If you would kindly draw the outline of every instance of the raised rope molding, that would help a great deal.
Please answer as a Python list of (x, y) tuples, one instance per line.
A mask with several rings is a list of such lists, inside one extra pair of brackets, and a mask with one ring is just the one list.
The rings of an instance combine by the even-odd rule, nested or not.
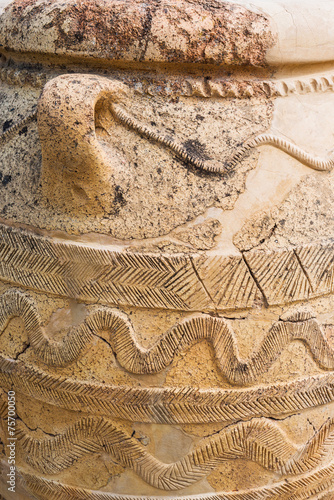
[(82, 381), (52, 374), (18, 360), (9, 359), (0, 354), (0, 379), (1, 387), (11, 390), (14, 385), (16, 390), (44, 402), (71, 410), (88, 412), (115, 418), (152, 423), (197, 423), (234, 422), (237, 414), (239, 420), (247, 420), (254, 417), (278, 417), (295, 414), (307, 409), (334, 402), (334, 374), (314, 375), (287, 382), (260, 386), (244, 389), (198, 389), (191, 387), (179, 387), (149, 388), (112, 385)]
[(200, 315), (185, 320), (174, 326), (159, 338), (152, 347), (145, 349), (138, 343), (137, 336), (127, 316), (119, 311), (111, 308), (99, 308), (89, 314), (81, 325), (72, 328), (59, 344), (50, 340), (41, 324), (41, 318), (33, 302), (28, 295), (16, 290), (9, 290), (0, 297), (0, 333), (4, 330), (12, 317), (18, 317), (23, 320), (30, 344), (37, 356), (48, 365), (61, 366), (76, 360), (102, 331), (107, 331), (109, 335), (107, 341), (115, 355), (119, 364), (127, 371), (136, 374), (152, 374), (162, 371), (172, 363), (176, 355), (190, 348), (193, 343), (203, 340), (209, 341), (213, 348), (217, 367), (225, 378), (232, 384), (245, 385), (255, 382), (262, 374), (266, 373), (288, 344), (296, 340), (302, 341), (306, 345), (314, 360), (324, 370), (334, 370), (334, 350), (327, 340), (318, 322), (307, 315), (292, 315), (289, 321), (278, 321), (273, 324), (258, 350), (247, 360), (240, 359), (235, 334), (226, 319)]
[[(334, 73), (330, 71), (329, 72), (319, 73), (301, 77), (289, 78), (274, 80), (231, 79), (215, 78), (210, 79), (200, 78), (181, 77), (181, 89), (173, 90), (172, 86), (168, 85), (168, 94), (177, 95), (183, 95), (187, 97), (222, 98), (227, 98), (248, 99), (252, 97), (266, 98), (285, 97), (292, 95), (302, 95), (312, 93), (322, 93), (334, 90)], [(36, 88), (42, 88), (47, 81), (63, 73), (62, 72), (46, 73), (39, 71), (30, 71), (16, 67), (2, 67), (0, 70), (0, 80), (11, 85), (29, 85)], [(150, 82), (147, 76), (141, 87), (143, 89), (136, 92), (153, 95), (160, 93), (155, 88), (154, 79)], [(161, 90), (162, 81), (159, 79), (158, 89)], [(171, 81), (166, 79), (165, 86)]]

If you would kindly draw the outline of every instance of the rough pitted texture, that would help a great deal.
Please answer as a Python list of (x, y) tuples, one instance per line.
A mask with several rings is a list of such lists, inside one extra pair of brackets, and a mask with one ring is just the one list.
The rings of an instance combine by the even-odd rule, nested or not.
[[(264, 132), (269, 125), (272, 111), (272, 103), (256, 97), (247, 99), (210, 101), (200, 98), (164, 99), (159, 96), (142, 96), (118, 80), (76, 74), (72, 76), (66, 75), (54, 79), (47, 84), (39, 101), (38, 138), (35, 121), (22, 128), (16, 137), (4, 144), (0, 161), (0, 170), (3, 176), (0, 185), (0, 217), (10, 217), (13, 221), (51, 230), (61, 229), (74, 234), (95, 231), (123, 239), (144, 238), (161, 236), (203, 213), (207, 207), (214, 206), (226, 210), (232, 209), (240, 194), (244, 190), (246, 177), (256, 165), (257, 151), (253, 150), (237, 168), (226, 166), (242, 142), (257, 133)], [(17, 91), (4, 84), (0, 109), (10, 126), (34, 109), (37, 95), (36, 89), (26, 90), (24, 109), (17, 97)], [(145, 129), (160, 137), (181, 145), (187, 157), (183, 159), (174, 149), (142, 135)], [(192, 159), (219, 165), (222, 169), (221, 173), (212, 174), (192, 163)], [(119, 120), (118, 115), (109, 107), (114, 105), (130, 119), (130, 126)], [(16, 170), (11, 167), (15, 158), (19, 159)], [(146, 168), (148, 156), (152, 165), (151, 169)], [(27, 164), (24, 160), (28, 153), (31, 159)], [(206, 134), (211, 129), (210, 141)], [(41, 163), (41, 146), (44, 158)], [(131, 126), (135, 122), (139, 127)]]
[(213, 0), (171, 2), (167, 0), (146, 2), (113, 0), (69, 1), (65, 3), (58, 0), (17, 0), (12, 3), (0, 20), (0, 42), (3, 47), (21, 51), (35, 51), (45, 53), (66, 54), (90, 56), (118, 61), (155, 61), (181, 63), (195, 63), (253, 65), (258, 66), (264, 64), (266, 51), (275, 42), (268, 21), (264, 16), (237, 5)]
[[(0, 496), (7, 500), (332, 500), (334, 488), (334, 175), (334, 66), (308, 65), (298, 56), (308, 44), (301, 37), (296, 67), (262, 67), (281, 49), (283, 60), (291, 49), (281, 31), (274, 32), (293, 6), (267, 1), (251, 11), (233, 2), (53, 1), (13, 2), (0, 17), (0, 233)], [(10, 468), (9, 391), (15, 391), (15, 493), (9, 493), (7, 479)], [(319, 7), (312, 17), (307, 10), (291, 17), (293, 42), (306, 18), (312, 28)], [(321, 49), (326, 59), (331, 50), (324, 20)], [(264, 6), (277, 14), (267, 16)]]
[[(334, 218), (326, 216), (334, 211), (334, 198), (333, 194), (334, 180), (332, 173), (319, 180), (315, 175), (308, 176), (302, 180), (281, 205), (276, 207), (269, 212), (259, 213), (246, 223), (240, 232), (235, 235), (234, 240), (235, 245), (242, 251), (256, 247), (271, 248), (284, 247), (288, 245), (299, 245), (306, 241), (311, 243), (332, 238), (334, 227)], [(299, 207), (298, 212), (292, 219), (291, 215), (295, 206)]]

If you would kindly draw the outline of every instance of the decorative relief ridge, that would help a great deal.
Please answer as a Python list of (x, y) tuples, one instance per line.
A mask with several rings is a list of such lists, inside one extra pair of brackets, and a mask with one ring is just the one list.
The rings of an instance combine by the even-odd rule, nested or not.
[[(301, 95), (311, 93), (321, 93), (334, 90), (334, 75), (331, 71), (322, 74), (276, 80), (266, 80), (209, 78), (205, 77), (197, 78), (182, 77), (167, 80), (156, 83), (145, 76), (145, 81), (127, 82), (130, 86), (134, 85), (137, 92), (154, 96), (163, 93), (167, 95), (183, 95), (187, 97), (222, 98), (233, 98), (242, 99), (254, 97), (266, 98), (285, 97), (292, 95)], [(2, 67), (0, 71), (0, 80), (11, 85), (30, 85), (37, 88), (42, 88), (47, 81), (60, 75), (61, 71), (53, 74), (44, 72), (30, 71), (16, 67)], [(174, 80), (178, 85), (173, 86)]]
[[(116, 118), (124, 125), (150, 140), (152, 140), (168, 148), (172, 151), (180, 158), (196, 168), (200, 170), (217, 174), (222, 174), (237, 165), (251, 149), (263, 145), (269, 145), (278, 149), (288, 154), (310, 168), (319, 171), (331, 171), (334, 165), (334, 158), (322, 158), (308, 153), (288, 139), (268, 133), (259, 135), (245, 142), (230, 159), (221, 164), (214, 160), (209, 159), (204, 162), (201, 158), (189, 153), (183, 145), (175, 140), (156, 131), (145, 125), (127, 113), (124, 109), (112, 103), (110, 109)], [(5, 132), (0, 135), (0, 146), (4, 144), (9, 140), (24, 126), (37, 119), (37, 111), (34, 111), (12, 126)]]
[(13, 138), (20, 129), (26, 125), (37, 119), (37, 111), (34, 111), (28, 115), (12, 126), (4, 132), (0, 134), (0, 146), (4, 145), (6, 142)]
[(312, 169), (320, 171), (331, 171), (334, 165), (334, 158), (323, 158), (317, 157), (306, 152), (292, 142), (282, 137), (267, 133), (256, 136), (255, 138), (248, 141), (239, 149), (237, 153), (228, 163), (230, 168), (236, 165), (245, 155), (250, 149), (263, 145), (270, 145), (286, 153)]
[(334, 421), (330, 419), (303, 445), (299, 447), (292, 443), (276, 424), (263, 418), (235, 424), (201, 441), (194, 450), (175, 463), (163, 463), (148, 452), (144, 446), (106, 419), (86, 417), (72, 425), (63, 433), (52, 437), (34, 438), (19, 421), (16, 432), (18, 444), (23, 450), (24, 460), (35, 469), (45, 474), (56, 474), (69, 467), (83, 456), (105, 450), (118, 464), (131, 469), (145, 481), (152, 486), (165, 491), (176, 491), (191, 485), (205, 477), (221, 463), (232, 459), (246, 459), (257, 463), (267, 470), (271, 470), (281, 475), (296, 475), (306, 473), (317, 467), (330, 451), (334, 441)]
[(320, 171), (330, 171), (334, 165), (334, 158), (320, 158), (306, 152), (291, 141), (273, 134), (268, 133), (259, 135), (254, 138), (247, 141), (229, 161), (222, 163), (209, 159), (205, 161), (189, 153), (184, 146), (173, 139), (155, 131), (147, 126), (142, 124), (119, 106), (111, 104), (110, 108), (117, 119), (124, 125), (130, 128), (136, 132), (170, 149), (183, 160), (195, 167), (201, 170), (213, 173), (220, 174), (224, 173), (228, 169), (233, 167), (242, 160), (249, 150), (262, 145), (270, 145), (286, 153), (312, 169)]
[[(143, 307), (158, 307), (184, 310), (213, 308), (194, 271), (189, 256), (164, 256), (148, 254), (129, 254), (122, 252), (95, 249), (91, 247), (61, 243), (55, 243), (49, 239), (2, 226), (0, 230), (1, 234), (0, 251), (0, 276), (6, 281), (18, 282), (28, 287), (52, 292), (61, 295), (96, 302), (119, 304), (131, 304)], [(255, 284), (250, 290), (250, 302), (256, 294)]]
[[(183, 495), (180, 497), (162, 497), (166, 500), (312, 500), (310, 499), (319, 500), (319, 497), (313, 497), (324, 492), (328, 493), (332, 490), (334, 483), (334, 464), (330, 464), (329, 466), (321, 468), (311, 474), (305, 475), (296, 479), (290, 479), (265, 487), (235, 492), (224, 492), (210, 493), (199, 495)], [(77, 500), (161, 500), (161, 496), (136, 496), (93, 491), (75, 487), (21, 472), (21, 474), (25, 480), (28, 487), (39, 500), (48, 500), (51, 498), (55, 500), (71, 500), (74, 498)]]
[[(196, 96), (210, 98), (240, 98), (261, 97), (265, 98), (286, 97), (290, 95), (301, 95), (311, 93), (320, 93), (334, 90), (334, 74), (330, 72), (322, 74), (312, 75), (303, 77), (289, 78), (277, 80), (234, 80), (210, 78), (186, 78), (183, 83), (181, 93), (188, 96)], [(146, 92), (152, 95), (156, 94), (153, 84), (145, 88)]]
[[(2, 225), (0, 229), (0, 279), (30, 288), (90, 302), (148, 307), (186, 310), (219, 310), (248, 308), (261, 299), (263, 292), (269, 305), (284, 304), (333, 293), (334, 282), (333, 241), (327, 241), (272, 251), (251, 250), (240, 256), (199, 256), (140, 253), (130, 253), (96, 249), (97, 248), (64, 242), (55, 242), (51, 239)], [(209, 293), (211, 300), (203, 287), (203, 282)], [(198, 274), (193, 270), (192, 259)], [(246, 266), (243, 256), (248, 260)]]
[(202, 340), (208, 340), (213, 348), (218, 369), (229, 382), (240, 385), (251, 384), (267, 371), (288, 344), (296, 340), (302, 341), (308, 348), (315, 362), (324, 370), (334, 370), (334, 350), (328, 342), (318, 322), (314, 319), (300, 320), (298, 315), (292, 316), (291, 321), (278, 321), (274, 323), (257, 351), (247, 360), (240, 359), (235, 334), (226, 319), (202, 315), (189, 318), (174, 326), (159, 338), (152, 347), (145, 349), (138, 343), (136, 334), (127, 316), (115, 309), (101, 307), (90, 313), (82, 324), (70, 330), (60, 343), (50, 341), (41, 325), (41, 318), (34, 304), (28, 295), (16, 290), (9, 290), (0, 297), (0, 331), (4, 330), (11, 318), (19, 316), (24, 322), (29, 341), (36, 355), (49, 365), (61, 366), (76, 360), (100, 332), (109, 332), (107, 341), (115, 355), (119, 364), (128, 371), (135, 374), (153, 374), (161, 371), (172, 363), (176, 355), (190, 348), (193, 343)]
[(334, 90), (334, 74), (331, 72), (321, 74), (308, 76), (297, 78), (290, 78), (279, 80), (274, 82), (274, 86), (276, 94), (283, 97), (293, 94), (298, 94), (296, 95), (311, 93), (326, 92), (330, 90)]
[(152, 129), (145, 125), (143, 125), (119, 106), (112, 104), (110, 107), (117, 119), (124, 125), (130, 128), (136, 132), (144, 136), (150, 140), (152, 140), (170, 149), (179, 157), (196, 168), (205, 171), (216, 173), (222, 172), (225, 169), (215, 161), (209, 160), (204, 161), (188, 152), (184, 146), (173, 139), (156, 132)]
[(57, 375), (53, 375), (32, 366), (27, 365), (20, 360), (16, 361), (0, 355), (0, 383), (2, 387), (11, 390), (13, 386), (18, 391), (45, 402), (72, 410), (80, 411), (133, 421), (160, 423), (195, 423), (234, 422), (237, 414), (239, 420), (247, 420), (253, 417), (274, 417), (297, 413), (309, 408), (327, 404), (334, 401), (334, 373), (304, 377), (295, 381), (245, 389), (199, 389), (188, 387), (149, 388), (118, 386), (80, 381)]

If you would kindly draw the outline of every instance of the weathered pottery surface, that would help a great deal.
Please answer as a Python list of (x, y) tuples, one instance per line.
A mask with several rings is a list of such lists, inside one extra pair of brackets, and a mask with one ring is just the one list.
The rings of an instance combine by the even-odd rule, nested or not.
[[(0, 358), (1, 471), (0, 494), (5, 499), (84, 500), (330, 500), (334, 498), (334, 84), (334, 2), (185, 0), (17, 0), (0, 4)], [(16, 392), (16, 492), (8, 491), (7, 391)]]

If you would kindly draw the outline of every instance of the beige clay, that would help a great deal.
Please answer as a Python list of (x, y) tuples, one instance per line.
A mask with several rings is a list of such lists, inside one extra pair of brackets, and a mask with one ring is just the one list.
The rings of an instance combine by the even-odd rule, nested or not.
[(17, 0), (0, 3), (0, 334), (1, 499), (54, 500), (332, 500), (334, 496), (334, 222), (334, 51), (332, 2), (273, 1), (167, 0), (142, 2), (138, 0)]

